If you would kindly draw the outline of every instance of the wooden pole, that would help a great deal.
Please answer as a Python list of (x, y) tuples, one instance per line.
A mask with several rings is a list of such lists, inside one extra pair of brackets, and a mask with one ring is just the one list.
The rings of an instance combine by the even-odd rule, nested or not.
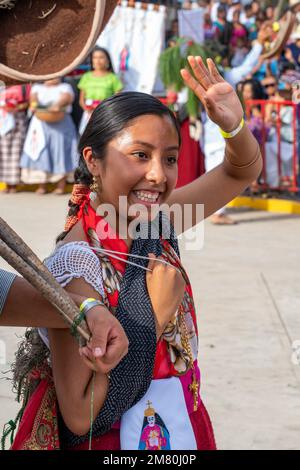
[[(46, 298), (61, 314), (64, 320), (71, 326), (79, 312), (76, 305), (66, 292), (55, 279), (45, 266), (28, 246), (19, 236), (4, 220), (0, 218), (0, 255), (18, 272)], [(76, 329), (86, 343), (89, 341), (91, 336), (86, 323), (84, 322)]]

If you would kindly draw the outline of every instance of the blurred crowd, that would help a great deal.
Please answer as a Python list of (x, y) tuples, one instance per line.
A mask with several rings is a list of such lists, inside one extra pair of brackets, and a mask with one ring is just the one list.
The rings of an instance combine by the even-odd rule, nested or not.
[(79, 135), (83, 133), (88, 123), (90, 115), (100, 102), (121, 91), (123, 87), (122, 83), (114, 72), (109, 53), (103, 48), (95, 47), (90, 58), (90, 63), (84, 65), (85, 72), (81, 74), (80, 79), (69, 77), (54, 79), (31, 85), (16, 85), (2, 90), (0, 98), (0, 181), (6, 183), (5, 193), (13, 194), (17, 192), (17, 186), (21, 183), (31, 185), (37, 185), (36, 193), (40, 195), (46, 194), (48, 190), (48, 183), (56, 184), (53, 193), (59, 195), (64, 194), (67, 182), (74, 182), (74, 171), (77, 167), (78, 157), (77, 147)]
[[(258, 182), (254, 182), (250, 190), (254, 192), (268, 188), (281, 191), (287, 191), (299, 195), (300, 178), (299, 173), (299, 109), (298, 105), (300, 81), (300, 2), (295, 0), (285, 3), (286, 9), (282, 9), (279, 15), (277, 9), (279, 2), (269, 2), (242, 0), (209, 1), (182, 2), (185, 8), (201, 7), (205, 9), (204, 20), (206, 50), (213, 50), (215, 59), (225, 79), (235, 87), (244, 105), (247, 122), (262, 147), (265, 165), (264, 173)], [(224, 142), (220, 137), (217, 128), (202, 114), (201, 119), (204, 130), (201, 136), (206, 171), (221, 163), (224, 153)], [(284, 48), (271, 58), (263, 58), (267, 43), (270, 43), (270, 35), (277, 33), (284, 26), (279, 20), (287, 10), (292, 10), (296, 17), (295, 27)], [(167, 39), (168, 48), (176, 43), (176, 37), (180, 36), (178, 20), (174, 18)]]
[[(263, 181), (273, 188), (281, 186), (295, 187), (295, 167), (297, 172), (297, 184), (299, 188), (299, 153), (294, 140), (298, 143), (298, 106), (292, 101), (300, 80), (300, 2), (291, 0), (291, 5), (299, 21), (284, 49), (277, 56), (265, 60), (262, 55), (271, 28), (275, 32), (279, 25), (276, 16), (276, 2), (265, 2), (242, 0), (224, 0), (220, 1), (179, 2), (182, 8), (200, 7), (204, 9), (205, 45), (214, 49), (216, 61), (223, 75), (237, 90), (243, 103), (248, 124), (263, 148), (266, 169)], [(0, 92), (0, 182), (6, 183), (6, 193), (16, 193), (18, 184), (38, 184), (36, 191), (40, 196), (47, 193), (48, 183), (55, 183), (54, 194), (64, 194), (67, 181), (72, 182), (78, 157), (77, 152), (78, 137), (85, 129), (92, 111), (103, 100), (122, 90), (122, 83), (113, 69), (109, 51), (96, 47), (79, 81), (69, 77), (28, 86), (14, 86)], [(224, 143), (213, 126), (198, 108), (201, 127), (199, 137), (201, 153), (206, 156), (203, 169), (209, 170), (219, 163), (224, 154)], [(177, 17), (170, 23), (166, 38), (166, 47), (172, 47), (180, 35)], [(260, 181), (253, 183), (252, 191), (257, 191)], [(295, 165), (295, 152), (297, 152), (297, 169)], [(278, 167), (278, 152), (281, 160)]]

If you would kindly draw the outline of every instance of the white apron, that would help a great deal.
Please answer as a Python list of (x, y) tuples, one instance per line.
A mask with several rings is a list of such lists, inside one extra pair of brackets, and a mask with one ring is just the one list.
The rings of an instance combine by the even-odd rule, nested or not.
[(197, 444), (187, 408), (183, 388), (180, 380), (177, 376), (166, 379), (153, 380), (145, 396), (122, 416), (120, 434), (122, 450), (197, 450)]

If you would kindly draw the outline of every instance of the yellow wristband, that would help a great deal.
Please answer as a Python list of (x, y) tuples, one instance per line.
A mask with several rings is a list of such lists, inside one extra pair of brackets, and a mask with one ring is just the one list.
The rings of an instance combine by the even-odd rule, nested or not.
[(245, 121), (243, 117), (242, 120), (238, 128), (233, 131), (229, 133), (228, 133), (224, 131), (220, 128), (221, 135), (226, 139), (230, 139), (235, 137), (243, 128), (245, 124)]
[(104, 302), (93, 298), (88, 298), (80, 305), (79, 309), (82, 314), (82, 312), (86, 313), (92, 308), (96, 306), (105, 306)]

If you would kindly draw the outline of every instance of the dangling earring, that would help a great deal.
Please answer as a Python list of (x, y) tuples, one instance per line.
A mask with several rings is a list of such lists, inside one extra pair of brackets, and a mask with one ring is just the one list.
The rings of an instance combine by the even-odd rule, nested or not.
[(89, 195), (91, 201), (95, 202), (97, 199), (100, 191), (99, 190), (99, 186), (98, 184), (97, 179), (94, 175), (93, 179), (93, 183), (90, 186), (90, 191), (91, 189), (90, 197)]

